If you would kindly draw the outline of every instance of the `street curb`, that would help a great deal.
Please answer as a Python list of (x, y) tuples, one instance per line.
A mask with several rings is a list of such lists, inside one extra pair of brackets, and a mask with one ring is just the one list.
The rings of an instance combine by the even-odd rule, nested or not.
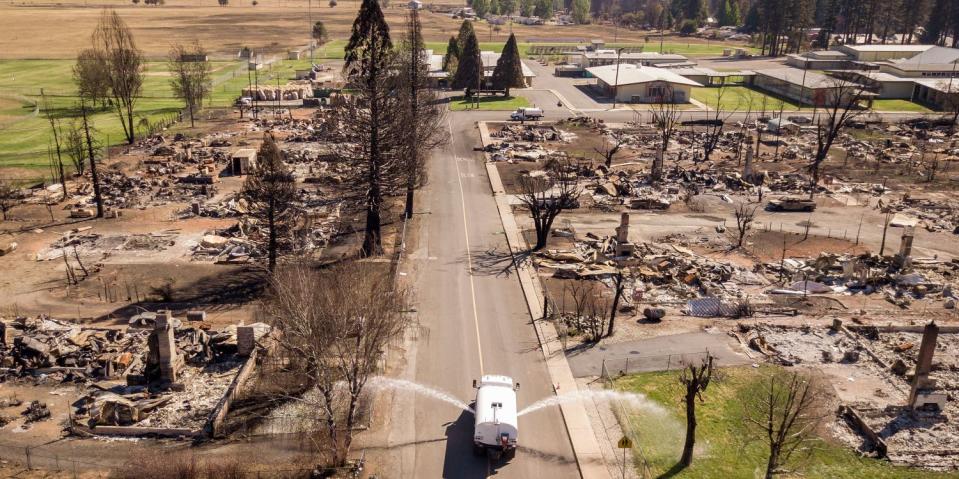
[[(540, 282), (536, 278), (530, 263), (516, 264), (516, 255), (524, 243), (506, 197), (505, 191), (495, 163), (485, 162), (491, 187), (506, 237), (527, 305), (555, 392), (577, 391), (578, 387), (572, 373), (555, 329), (551, 323), (538, 319), (543, 317), (543, 295)], [(583, 404), (578, 402), (573, 402), (559, 405), (581, 477), (585, 479), (611, 479), (590, 421)], [(484, 147), (490, 139), (486, 122), (478, 122)]]

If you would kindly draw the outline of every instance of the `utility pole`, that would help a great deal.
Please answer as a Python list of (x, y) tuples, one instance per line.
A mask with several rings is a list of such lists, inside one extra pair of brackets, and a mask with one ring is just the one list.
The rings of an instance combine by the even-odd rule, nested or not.
[(615, 110), (617, 105), (616, 105), (618, 97), (618, 81), (620, 66), (620, 59), (623, 48), (618, 48), (617, 52), (616, 71), (614, 83), (613, 105), (612, 109)]
[(314, 62), (314, 57), (315, 41), (313, 37), (313, 30), (312, 11), (311, 6), (312, 0), (308, 0), (308, 11), (309, 31), (309, 35), (310, 57), (311, 69)]

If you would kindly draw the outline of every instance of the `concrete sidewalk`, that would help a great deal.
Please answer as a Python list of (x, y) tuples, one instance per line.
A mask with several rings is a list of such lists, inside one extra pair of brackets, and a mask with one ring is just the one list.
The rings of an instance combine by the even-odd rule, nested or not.
[[(527, 304), (556, 394), (577, 391), (577, 385), (554, 327), (550, 322), (541, 320), (543, 316), (543, 293), (535, 272), (529, 262), (515, 265)], [(585, 479), (606, 479), (611, 477), (605, 463), (585, 407), (581, 402), (570, 402), (560, 406), (581, 476)], [(494, 163), (486, 163), (492, 190), (502, 222), (507, 242), (514, 257), (527, 249), (509, 205), (498, 171)], [(489, 142), (489, 135), (486, 123), (481, 121), (479, 127), (484, 147)]]

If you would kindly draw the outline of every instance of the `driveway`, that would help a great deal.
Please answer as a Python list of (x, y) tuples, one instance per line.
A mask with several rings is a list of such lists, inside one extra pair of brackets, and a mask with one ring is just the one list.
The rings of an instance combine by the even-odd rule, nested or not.
[(567, 353), (570, 366), (575, 377), (596, 377), (601, 375), (604, 359), (608, 370), (614, 374), (621, 372), (634, 373), (677, 369), (680, 363), (700, 362), (706, 350), (713, 356), (715, 366), (730, 366), (748, 364), (754, 362), (744, 354), (736, 341), (728, 335), (702, 332), (694, 332), (663, 336), (629, 342), (606, 344)]

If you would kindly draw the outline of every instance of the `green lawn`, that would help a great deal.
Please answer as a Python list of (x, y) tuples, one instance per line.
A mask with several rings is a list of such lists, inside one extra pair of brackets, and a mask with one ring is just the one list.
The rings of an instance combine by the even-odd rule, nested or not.
[(925, 113), (933, 112), (933, 111), (920, 104), (912, 102), (908, 100), (900, 99), (877, 99), (873, 101), (873, 110), (878, 111), (910, 112)]
[(750, 101), (752, 112), (762, 112), (765, 103), (765, 111), (770, 112), (779, 111), (781, 107), (785, 111), (796, 111), (800, 109), (799, 105), (788, 101), (782, 101), (778, 98), (766, 94), (760, 91), (743, 86), (731, 86), (726, 88), (706, 87), (693, 87), (691, 93), (692, 98), (703, 103), (711, 109), (716, 109), (718, 96), (722, 93), (720, 105), (723, 110), (729, 111), (734, 110), (744, 112), (750, 109)]
[[(762, 441), (753, 442), (745, 439), (751, 435), (742, 418), (742, 395), (767, 367), (759, 369), (745, 367), (720, 369), (721, 376), (715, 377), (704, 394), (705, 402), (697, 404), (697, 454), (690, 468), (679, 471), (674, 478), (744, 478), (761, 477), (765, 470), (766, 446)], [(682, 385), (678, 381), (678, 371), (627, 376), (615, 380), (613, 388), (642, 393), (668, 410), (666, 414), (647, 413), (632, 411), (625, 417), (620, 417), (634, 442), (648, 460), (654, 477), (667, 472), (675, 465), (681, 455), (685, 429), (684, 405), (681, 400)], [(809, 458), (788, 466), (799, 469), (797, 473), (782, 477), (829, 478), (880, 478), (884, 479), (957, 478), (957, 473), (945, 474), (894, 466), (884, 461), (860, 457), (854, 449), (819, 439)]]
[[(480, 98), (479, 110), (492, 110), (513, 111), (521, 107), (525, 107), (529, 105), (528, 101), (525, 97), (513, 96), (506, 97), (498, 96), (489, 97), (485, 96)], [(473, 101), (468, 101), (462, 96), (458, 96), (450, 99), (450, 109), (453, 111), (461, 111), (475, 109)]]
[[(72, 75), (73, 60), (0, 60), (0, 93), (41, 103), (41, 94), (45, 95), (50, 111), (68, 123), (78, 118), (77, 101)], [(47, 174), (47, 148), (51, 138), (49, 124), (43, 117), (30, 115), (30, 106), (24, 106), (22, 115), (12, 118), (6, 108), (0, 114), (7, 120), (0, 123), (0, 166), (36, 168), (38, 176)], [(182, 102), (174, 98), (170, 86), (166, 62), (147, 62), (143, 91), (135, 107), (137, 128), (144, 128), (147, 122), (152, 123), (171, 118), (182, 108)], [(239, 95), (239, 91), (247, 82), (243, 62), (212, 62), (213, 92), (206, 104), (210, 106), (227, 106)], [(115, 145), (123, 142), (123, 130), (117, 115), (111, 110), (101, 110), (92, 115), (92, 122), (99, 140), (103, 144)], [(271, 77), (268, 71), (264, 77)]]

